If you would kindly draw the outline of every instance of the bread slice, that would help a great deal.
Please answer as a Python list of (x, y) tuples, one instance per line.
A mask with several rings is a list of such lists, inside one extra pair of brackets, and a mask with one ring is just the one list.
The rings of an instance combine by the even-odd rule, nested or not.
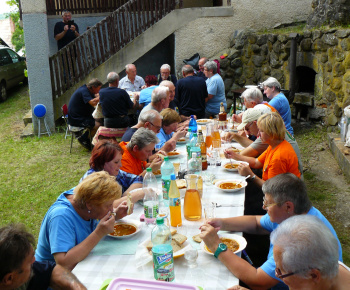
[(178, 188), (178, 189), (182, 189), (187, 187), (186, 180), (184, 179), (178, 179), (177, 181), (176, 179), (176, 184)]
[(176, 234), (172, 236), (172, 240), (174, 240), (180, 247), (187, 239), (187, 237), (181, 234), (177, 233)]
[(173, 251), (174, 253), (182, 249), (183, 247), (183, 245), (178, 245), (176, 241), (174, 240), (171, 241), (171, 247), (172, 245)]
[(127, 215), (130, 215), (132, 213), (133, 205), (132, 201), (132, 197), (130, 193), (130, 191), (127, 195), (127, 204), (128, 208), (127, 211)]
[(200, 234), (196, 234), (198, 235), (194, 235), (192, 238), (195, 242), (200, 243), (202, 242), (202, 239), (200, 238)]
[(177, 230), (175, 229), (171, 229), (171, 234), (172, 236), (176, 234), (177, 232)]

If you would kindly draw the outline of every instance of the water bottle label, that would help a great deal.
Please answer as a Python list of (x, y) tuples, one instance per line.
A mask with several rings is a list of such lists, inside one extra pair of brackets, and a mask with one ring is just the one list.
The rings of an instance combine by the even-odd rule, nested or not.
[(144, 205), (144, 212), (145, 218), (156, 218), (158, 215), (159, 211), (158, 204), (156, 204), (152, 206)]
[(169, 201), (169, 206), (175, 207), (176, 206), (181, 206), (181, 199), (179, 198), (170, 198)]
[(162, 185), (163, 199), (165, 200), (169, 200), (169, 192), (171, 180), (163, 180), (162, 178)]
[(161, 281), (165, 281), (170, 282), (174, 280), (174, 269), (173, 254), (172, 249), (170, 252), (164, 253), (157, 253), (153, 252), (153, 256), (154, 274), (155, 279)]

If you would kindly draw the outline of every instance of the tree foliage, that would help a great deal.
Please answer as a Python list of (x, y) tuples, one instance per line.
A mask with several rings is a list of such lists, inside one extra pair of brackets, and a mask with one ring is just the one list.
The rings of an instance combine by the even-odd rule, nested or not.
[(11, 41), (14, 46), (15, 50), (18, 51), (25, 47), (23, 29), (20, 24), (19, 2), (19, 0), (10, 0), (5, 3), (14, 8), (9, 14), (8, 12), (8, 17), (10, 17), (14, 23), (15, 25), (15, 29), (12, 36)]

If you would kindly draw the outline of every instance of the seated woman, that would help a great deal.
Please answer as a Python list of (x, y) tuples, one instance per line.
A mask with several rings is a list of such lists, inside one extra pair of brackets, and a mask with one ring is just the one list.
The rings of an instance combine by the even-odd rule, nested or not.
[(276, 266), (276, 276), (281, 279), (291, 289), (320, 289), (329, 290), (333, 289), (342, 290), (349, 289), (350, 285), (350, 268), (339, 261), (338, 252), (338, 241), (331, 232), (320, 219), (312, 216), (295, 216), (282, 223), (271, 235), (271, 243), (274, 245), (273, 254)]
[[(84, 259), (103, 237), (109, 233), (113, 232), (115, 220), (123, 218), (127, 215), (127, 202), (123, 202), (115, 210), (113, 206), (114, 201), (120, 197), (122, 192), (121, 187), (115, 180), (115, 176), (111, 176), (106, 172), (102, 171), (93, 173), (87, 177), (76, 187), (61, 194), (56, 201), (50, 208), (46, 214), (41, 225), (35, 257), (36, 261), (54, 261), (58, 264), (70, 270), (74, 268), (77, 263)], [(111, 213), (115, 212), (115, 216)]]
[[(236, 277), (247, 285), (252, 289), (268, 289), (277, 285), (282, 288), (271, 288), (274, 289), (289, 289), (283, 283), (275, 274), (276, 264), (272, 253), (275, 243), (271, 242), (267, 260), (262, 266), (257, 269), (244, 260), (228, 250), (224, 251), (217, 250), (221, 242), (217, 234), (218, 230), (249, 233), (256, 235), (263, 235), (267, 236), (292, 216), (299, 216), (303, 218), (307, 216), (315, 216), (320, 219), (325, 226), (331, 231), (338, 245), (338, 251), (334, 254), (338, 260), (342, 261), (342, 251), (340, 243), (332, 226), (319, 210), (314, 207), (308, 197), (305, 183), (293, 174), (289, 173), (284, 173), (267, 180), (263, 185), (264, 199), (263, 208), (268, 212), (263, 216), (258, 215), (223, 218), (215, 218), (210, 220), (205, 224), (201, 226), (201, 232), (200, 236), (208, 247), (217, 257)], [(319, 251), (318, 254), (323, 254)], [(307, 287), (302, 289), (308, 289)]]
[(141, 90), (139, 98), (139, 103), (142, 107), (142, 108), (148, 105), (151, 101), (151, 96), (154, 89), (159, 86), (156, 84), (158, 84), (156, 76), (152, 75), (148, 75), (145, 77), (145, 81), (147, 88)]
[(165, 152), (169, 152), (175, 149), (176, 143), (180, 138), (185, 137), (187, 132), (185, 128), (186, 127), (178, 128), (178, 124), (181, 122), (181, 118), (178, 113), (174, 109), (167, 108), (163, 110), (160, 113), (163, 118), (162, 121), (162, 127), (157, 135), (157, 136), (160, 141), (157, 145)]
[(146, 167), (151, 167), (153, 172), (159, 170), (162, 163), (162, 159), (158, 156), (153, 159), (151, 163), (147, 163), (148, 158), (151, 156), (156, 143), (158, 143), (159, 140), (154, 132), (148, 129), (144, 128), (139, 128), (133, 135), (129, 143), (121, 142), (120, 145), (124, 152), (122, 156), (122, 166), (120, 169), (126, 172), (138, 175), (144, 176), (146, 172)]
[[(117, 200), (119, 204), (128, 198), (126, 196), (129, 191), (139, 188), (142, 188), (143, 180), (142, 176), (138, 176), (133, 174), (122, 171), (120, 168), (122, 166), (121, 159), (122, 161), (123, 150), (117, 142), (113, 140), (102, 140), (97, 143), (92, 151), (91, 157), (89, 162), (90, 168), (84, 175), (79, 182), (82, 182), (86, 177), (95, 172), (101, 171), (103, 170), (107, 172), (112, 176), (115, 176), (117, 182), (121, 185), (122, 189), (122, 193), (123, 197)], [(132, 193), (132, 201), (135, 202), (140, 199), (144, 196), (142, 190)]]

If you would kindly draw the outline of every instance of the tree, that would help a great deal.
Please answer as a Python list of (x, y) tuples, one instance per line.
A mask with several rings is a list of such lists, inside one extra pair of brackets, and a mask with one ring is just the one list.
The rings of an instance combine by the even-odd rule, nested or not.
[(14, 8), (15, 9), (6, 15), (11, 18), (15, 25), (15, 29), (11, 39), (12, 44), (14, 45), (16, 51), (18, 51), (25, 47), (23, 29), (20, 24), (19, 2), (21, 0), (10, 0), (6, 2), (7, 4)]

